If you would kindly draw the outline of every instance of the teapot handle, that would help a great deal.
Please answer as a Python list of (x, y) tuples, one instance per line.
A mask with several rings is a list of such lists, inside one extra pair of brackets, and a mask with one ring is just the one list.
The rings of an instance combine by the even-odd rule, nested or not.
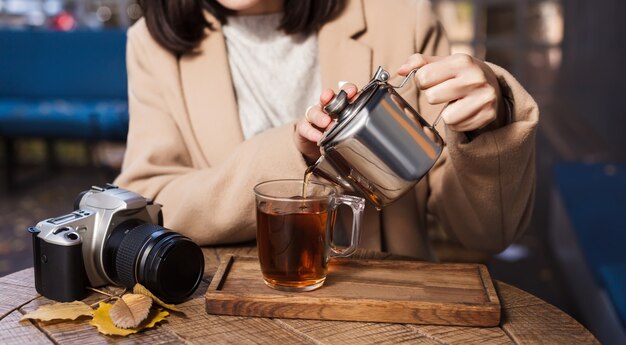
[(400, 84), (396, 86), (389, 84), (390, 87), (395, 88), (402, 88), (406, 83), (418, 70), (417, 68), (412, 70), (407, 75)]
[[(410, 71), (400, 84), (396, 86), (389, 84), (390, 87), (395, 89), (402, 88), (406, 83), (418, 70), (417, 68)], [(450, 104), (446, 103), (438, 115), (435, 119), (433, 123), (430, 127), (434, 129), (440, 121), (442, 117), (443, 110)]]

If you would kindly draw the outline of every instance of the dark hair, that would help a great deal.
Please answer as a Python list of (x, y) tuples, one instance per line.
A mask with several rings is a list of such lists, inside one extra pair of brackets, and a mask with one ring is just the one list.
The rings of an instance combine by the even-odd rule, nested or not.
[[(193, 51), (204, 37), (206, 28), (213, 29), (210, 23), (206, 20), (203, 11), (207, 9), (221, 24), (225, 24), (228, 16), (235, 13), (225, 8), (215, 0), (139, 0), (147, 26), (152, 36), (161, 46), (177, 54), (182, 54)], [(335, 17), (345, 7), (345, 0), (284, 0), (284, 14), (279, 27), (288, 34), (309, 34), (319, 29), (322, 25)]]

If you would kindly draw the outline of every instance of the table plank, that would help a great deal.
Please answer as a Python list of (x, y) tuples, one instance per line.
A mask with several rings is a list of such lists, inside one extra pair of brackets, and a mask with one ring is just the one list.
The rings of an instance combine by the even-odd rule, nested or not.
[(53, 342), (43, 333), (36, 327), (28, 321), (19, 322), (22, 315), (17, 309), (0, 320), (0, 344), (53, 344)]
[(600, 344), (593, 335), (575, 320), (555, 307), (528, 293), (506, 284), (496, 282), (496, 288), (501, 296), (507, 296), (502, 299), (503, 311), (501, 327), (516, 343), (521, 344), (531, 343), (536, 344)]
[(33, 270), (34, 269), (30, 268), (13, 273), (2, 277), (2, 282), (14, 285), (26, 287), (30, 287), (34, 288), (34, 275)]
[(203, 256), (204, 254), (205, 265), (204, 269), (205, 277), (210, 279), (216, 271), (220, 263), (220, 259), (216, 249), (212, 247), (207, 248), (202, 248)]
[(304, 320), (293, 319), (274, 319), (285, 324), (297, 331), (316, 339), (333, 344), (398, 344), (402, 343), (421, 344), (513, 344), (513, 342), (500, 327), (480, 328), (445, 326), (408, 325), (380, 323), (371, 323), (336, 321)]
[(215, 247), (216, 252), (221, 261), (229, 254), (240, 256), (258, 257), (258, 253), (256, 247), (256, 242), (249, 242), (243, 245), (231, 246), (225, 246)]
[(305, 335), (322, 343), (327, 344), (397, 344), (405, 343), (420, 344), (442, 344), (438, 340), (419, 333), (416, 330), (401, 324), (376, 323), (338, 321), (306, 320), (296, 319), (274, 319), (275, 322), (283, 324), (294, 331)]
[(2, 278), (2, 287), (0, 295), (0, 320), (1, 320), (20, 306), (29, 302), (39, 296), (34, 287), (34, 282), (33, 269), (23, 270)]
[(466, 345), (477, 344), (514, 344), (511, 339), (501, 328), (497, 327), (482, 328), (474, 327), (441, 326), (421, 325), (406, 325), (412, 328), (419, 334), (438, 341), (445, 344), (461, 344)]

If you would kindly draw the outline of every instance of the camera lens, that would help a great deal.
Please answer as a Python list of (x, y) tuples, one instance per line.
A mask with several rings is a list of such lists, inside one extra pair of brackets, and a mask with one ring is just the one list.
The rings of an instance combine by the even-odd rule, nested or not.
[(112, 233), (105, 245), (104, 252), (105, 266), (110, 277), (117, 283), (131, 289), (137, 283), (142, 284), (159, 298), (168, 303), (179, 303), (188, 298), (200, 284), (204, 269), (204, 259), (201, 249), (187, 237), (154, 224), (139, 224), (132, 221), (128, 221), (119, 225)]

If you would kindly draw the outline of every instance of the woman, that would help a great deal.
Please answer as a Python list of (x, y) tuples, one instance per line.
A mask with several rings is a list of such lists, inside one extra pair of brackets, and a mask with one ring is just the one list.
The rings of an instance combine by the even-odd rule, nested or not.
[(411, 84), (399, 92), (431, 123), (446, 103), (450, 102), (438, 127), (448, 144), (435, 166), (413, 191), (382, 211), (366, 210), (361, 247), (419, 257), (432, 255), (429, 238), (442, 236), (467, 248), (490, 252), (500, 251), (517, 238), (529, 222), (534, 198), (534, 135), (539, 112), (533, 100), (506, 70), (465, 55), (449, 55), (449, 45), (427, 1), (323, 0), (192, 0), (172, 2), (162, 0), (142, 2), (145, 18), (129, 29), (127, 59), (129, 83), (130, 123), (126, 156), (117, 184), (150, 197), (164, 205), (165, 225), (203, 244), (230, 243), (254, 239), (255, 230), (253, 186), (260, 181), (281, 178), (301, 178), (308, 164), (320, 155), (316, 142), (331, 119), (320, 110), (335, 94), (331, 89), (343, 80), (355, 83), (343, 86), (351, 96), (370, 79), (375, 67), (398, 68), (395, 82), (414, 68), (420, 68)]

